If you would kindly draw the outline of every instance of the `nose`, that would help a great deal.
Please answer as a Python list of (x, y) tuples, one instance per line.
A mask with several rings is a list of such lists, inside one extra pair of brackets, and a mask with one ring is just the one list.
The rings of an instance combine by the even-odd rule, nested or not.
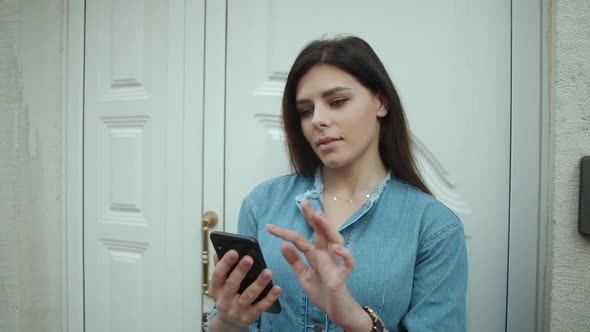
[(329, 113), (327, 109), (319, 105), (318, 105), (314, 107), (314, 110), (312, 119), (312, 123), (316, 129), (329, 127), (331, 122), (329, 118)]

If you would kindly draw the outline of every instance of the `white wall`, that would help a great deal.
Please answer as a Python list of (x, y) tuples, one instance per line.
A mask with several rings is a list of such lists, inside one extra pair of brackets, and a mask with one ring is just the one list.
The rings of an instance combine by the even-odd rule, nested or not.
[(12, 332), (39, 331), (57, 332), (62, 330), (62, 250), (63, 240), (61, 236), (62, 130), (62, 68), (63, 0), (1, 0), (0, 5), (0, 331)]
[(550, 244), (548, 255), (551, 263), (549, 271), (550, 280), (549, 317), (551, 331), (590, 331), (590, 237), (585, 238), (577, 232), (579, 180), (579, 160), (581, 156), (590, 155), (590, 0), (551, 0), (551, 7), (552, 20), (550, 50), (551, 56), (549, 105), (552, 126), (550, 136), (553, 143), (553, 199), (549, 238)]

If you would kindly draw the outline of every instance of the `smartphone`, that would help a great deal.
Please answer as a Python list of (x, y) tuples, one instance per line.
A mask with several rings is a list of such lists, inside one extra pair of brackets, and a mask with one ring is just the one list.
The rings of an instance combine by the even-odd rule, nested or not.
[[(257, 240), (253, 237), (218, 231), (212, 231), (209, 237), (220, 260), (228, 251), (232, 249), (238, 252), (240, 259), (248, 254), (253, 260), (253, 265), (241, 283), (238, 293), (242, 293), (248, 286), (254, 282), (262, 271), (267, 267)], [(269, 293), (273, 286), (272, 279), (268, 284), (254, 301), (253, 304), (258, 302), (264, 298)], [(265, 311), (272, 313), (281, 313), (281, 308), (278, 299)], [(235, 267), (234, 265), (227, 275), (229, 275)]]

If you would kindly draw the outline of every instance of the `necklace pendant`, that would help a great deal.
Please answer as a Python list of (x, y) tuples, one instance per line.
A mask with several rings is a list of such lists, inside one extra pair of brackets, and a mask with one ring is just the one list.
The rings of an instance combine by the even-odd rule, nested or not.
[[(371, 196), (371, 194), (367, 194), (361, 195), (356, 196), (356, 195), (351, 198), (340, 198), (332, 194), (325, 190), (323, 191), (328, 195), (330, 195), (327, 197), (332, 197), (332, 200), (335, 201), (345, 201), (349, 203), (353, 203), (355, 201), (356, 197), (361, 197), (363, 196), (367, 198), (368, 200)], [(328, 198), (327, 198), (325, 199), (330, 199)]]

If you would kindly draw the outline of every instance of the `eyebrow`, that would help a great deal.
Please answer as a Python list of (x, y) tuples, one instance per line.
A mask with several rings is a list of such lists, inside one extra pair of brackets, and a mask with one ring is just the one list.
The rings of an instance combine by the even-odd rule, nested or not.
[[(322, 93), (322, 97), (324, 98), (337, 92), (344, 90), (352, 90), (351, 88), (345, 87), (335, 87), (325, 91)], [(295, 103), (297, 105), (309, 102), (311, 101), (308, 99), (297, 99)]]

